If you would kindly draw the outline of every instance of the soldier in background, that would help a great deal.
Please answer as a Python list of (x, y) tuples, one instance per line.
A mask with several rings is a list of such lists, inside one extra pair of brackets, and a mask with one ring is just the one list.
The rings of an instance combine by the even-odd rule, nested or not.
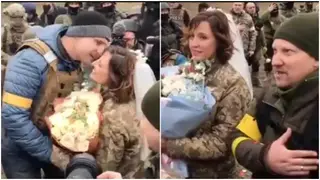
[(57, 6), (53, 3), (44, 3), (43, 6), (43, 12), (40, 16), (40, 25), (44, 27), (48, 25), (50, 25), (54, 24), (56, 17), (57, 17), (62, 14), (66, 14), (67, 12), (67, 10), (63, 7)]
[(255, 29), (254, 23), (251, 16), (244, 11), (244, 3), (240, 2), (236, 2), (238, 3), (233, 3), (233, 6), (231, 10), (231, 14), (235, 23), (237, 26), (241, 36), (243, 44), (244, 51), (247, 61), (252, 55), (253, 57), (256, 47), (256, 41), (257, 33)]
[(258, 5), (254, 2), (246, 2), (245, 5), (245, 11), (252, 17), (255, 27), (257, 33), (256, 44), (256, 48), (254, 52), (254, 55), (252, 56), (248, 59), (249, 65), (252, 65), (252, 77), (251, 75), (253, 87), (254, 86), (258, 87), (262, 87), (262, 85), (259, 79), (259, 72), (260, 62), (263, 57), (264, 51), (266, 51), (266, 44), (264, 35), (264, 31), (262, 29), (263, 25), (261, 22), (259, 15), (259, 9)]
[(36, 3), (28, 2), (24, 3), (22, 3), (22, 4), (25, 9), (27, 16), (27, 21), (30, 26), (39, 25), (40, 25), (40, 20), (37, 13), (36, 12)]
[(178, 3), (168, 3), (171, 9), (170, 10), (170, 18), (179, 25), (179, 28), (182, 29), (188, 25), (190, 21), (190, 17), (186, 9), (182, 7), (182, 4)]
[(67, 9), (67, 14), (63, 14), (58, 16), (55, 20), (55, 24), (58, 24), (71, 25), (73, 20), (76, 15), (82, 11), (83, 4), (81, 3), (83, 2), (67, 2), (66, 1), (65, 6)]
[(273, 47), (272, 49), (273, 37), (275, 32), (286, 19), (283, 15), (281, 15), (279, 11), (279, 7), (276, 3), (272, 3), (268, 8), (268, 10), (264, 13), (262, 14), (261, 19), (261, 23), (263, 24), (263, 28), (265, 36), (265, 38), (267, 46), (267, 51), (266, 53), (267, 57), (267, 61), (269, 58), (270, 62), (268, 61), (265, 65), (265, 70), (267, 74), (267, 76), (269, 76), (271, 71), (272, 71), (271, 60), (273, 56)]
[(169, 7), (168, 3), (161, 3), (161, 40), (165, 42), (169, 47), (169, 49), (173, 49), (180, 50), (180, 39), (181, 39), (183, 35), (182, 31), (176, 23), (171, 19), (169, 15), (170, 11), (170, 7)]
[(206, 2), (201, 2), (203, 3), (199, 3), (198, 8), (198, 13), (205, 11), (210, 7)]
[(120, 46), (122, 46), (128, 49), (136, 50), (140, 49), (143, 52), (145, 44), (143, 41), (138, 39), (136, 35), (139, 29), (139, 25), (135, 20), (131, 19), (124, 19), (115, 23), (115, 24), (113, 27), (113, 34), (119, 36), (119, 41), (123, 41), (122, 42), (118, 42)]
[[(8, 16), (9, 18), (9, 24), (5, 24), (1, 32), (1, 41), (2, 45), (1, 50), (1, 84), (3, 88), (4, 79), (5, 75), (6, 69), (8, 62), (12, 55), (14, 55), (19, 47), (20, 47), (24, 40), (29, 39), (35, 38), (36, 37), (34, 32), (33, 32), (24, 18), (26, 14), (25, 12), (26, 12), (24, 8), (21, 4), (16, 3), (12, 3), (8, 7), (4, 9), (4, 15)], [(30, 3), (29, 6), (30, 8)]]
[(159, 79), (160, 75), (160, 42), (159, 38), (160, 34), (160, 3), (158, 2), (143, 2), (141, 9), (142, 15), (141, 23), (141, 27), (137, 33), (137, 38), (146, 42), (145, 50), (144, 54), (148, 57), (149, 61), (147, 62), (153, 71), (157, 80)]
[(84, 4), (84, 10), (90, 11), (94, 11), (96, 7), (98, 7), (100, 4), (100, 2), (90, 1), (86, 2)]
[(313, 8), (313, 2), (305, 2), (305, 5), (300, 5), (299, 13), (308, 13), (316, 11), (317, 10)]
[(17, 3), (13, 3), (8, 6), (4, 11), (4, 15), (8, 16), (9, 18), (9, 24), (4, 25), (1, 37), (2, 45), (1, 50), (2, 48), (2, 55), (4, 52), (4, 56), (10, 55), (8, 56), (14, 55), (17, 50), (20, 46), (24, 40), (24, 33), (28, 30), (29, 26), (24, 18), (25, 16), (25, 10), (23, 6), (21, 4)]
[(116, 22), (122, 19), (125, 19), (126, 17), (126, 15), (122, 13), (117, 10), (116, 9), (116, 2), (101, 2), (98, 7), (95, 7), (95, 11), (97, 11), (101, 13), (107, 18), (108, 22), (107, 21), (107, 26), (111, 29)]
[(290, 18), (298, 14), (298, 12), (296, 8), (295, 6), (294, 8), (294, 2), (284, 2), (280, 3), (280, 12), (284, 17), (289, 18)]
[(147, 37), (150, 36), (159, 36), (160, 34), (159, 28), (160, 24), (159, 25), (160, 13), (160, 3), (156, 2), (144, 2), (142, 5), (141, 10), (142, 14), (141, 15), (141, 27), (138, 33), (138, 38), (144, 41), (146, 41)]

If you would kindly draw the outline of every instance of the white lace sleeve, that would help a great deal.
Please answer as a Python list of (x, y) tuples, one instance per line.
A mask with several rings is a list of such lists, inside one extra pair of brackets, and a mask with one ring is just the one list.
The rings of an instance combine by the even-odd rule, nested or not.
[(145, 62), (141, 57), (137, 56), (138, 62), (136, 63), (134, 75), (134, 90), (136, 101), (136, 110), (137, 118), (140, 119), (144, 117), (143, 113), (141, 109), (141, 105), (143, 98), (146, 93), (152, 86), (156, 81), (155, 75), (149, 65), (145, 63)]

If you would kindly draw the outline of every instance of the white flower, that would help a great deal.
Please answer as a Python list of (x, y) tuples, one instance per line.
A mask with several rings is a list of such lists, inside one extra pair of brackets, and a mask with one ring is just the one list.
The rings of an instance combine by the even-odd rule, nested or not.
[(137, 63), (146, 63), (146, 62), (148, 59), (141, 50), (137, 49), (139, 50), (130, 50), (132, 49), (128, 50), (136, 55)]

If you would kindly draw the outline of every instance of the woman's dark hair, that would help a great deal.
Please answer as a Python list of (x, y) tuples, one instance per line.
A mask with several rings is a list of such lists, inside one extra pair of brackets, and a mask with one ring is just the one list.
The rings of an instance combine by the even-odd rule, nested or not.
[(107, 90), (103, 95), (104, 99), (109, 98), (111, 97), (113, 100), (119, 103), (124, 103), (128, 102), (134, 98), (134, 85), (133, 80), (134, 72), (136, 61), (136, 56), (128, 50), (119, 46), (110, 46), (107, 51), (111, 53), (112, 56), (110, 60), (109, 71), (109, 82), (107, 85)]
[(189, 25), (185, 30), (184, 34), (183, 43), (185, 54), (189, 56), (191, 55), (189, 47), (189, 38), (197, 27), (198, 27), (201, 22), (208, 22), (210, 25), (211, 30), (216, 40), (216, 51), (215, 49), (216, 55), (215, 53), (216, 60), (222, 64), (225, 64), (231, 57), (233, 53), (234, 48), (230, 33), (230, 29), (227, 17), (224, 13), (218, 10), (213, 10), (215, 11), (208, 11), (200, 13), (193, 18), (189, 24)]

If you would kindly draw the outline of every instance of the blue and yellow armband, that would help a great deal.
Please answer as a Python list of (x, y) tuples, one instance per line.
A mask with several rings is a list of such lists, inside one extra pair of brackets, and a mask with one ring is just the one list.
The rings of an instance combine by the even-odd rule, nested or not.
[(21, 108), (27, 109), (31, 108), (31, 107), (33, 100), (28, 98), (13, 94), (8, 92), (4, 92), (3, 95), (2, 103), (3, 102), (9, 104), (9, 105)]

